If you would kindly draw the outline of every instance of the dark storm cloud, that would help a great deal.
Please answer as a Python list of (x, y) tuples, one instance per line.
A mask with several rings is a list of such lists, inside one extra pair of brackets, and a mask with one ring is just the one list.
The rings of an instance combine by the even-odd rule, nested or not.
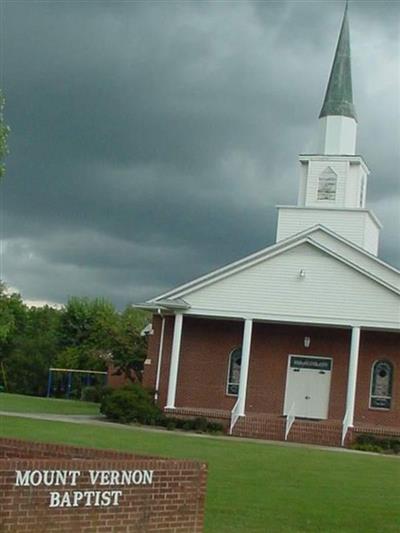
[[(2, 186), (6, 216), (3, 231), (6, 242), (3, 277), (26, 297), (64, 302), (70, 294), (104, 295), (119, 305), (147, 298), (273, 242), (276, 223), (275, 203), (295, 203), (297, 191), (297, 154), (310, 147), (333, 56), (343, 7), (340, 2), (88, 2), (4, 2), (4, 61), (2, 74), (7, 98), (7, 119), (12, 127), (7, 179)], [(373, 170), (368, 193), (369, 204), (384, 222), (381, 257), (395, 264), (400, 265), (398, 235), (400, 231), (398, 208), (400, 189), (398, 173), (399, 109), (394, 72), (399, 70), (398, 26), (400, 18), (398, 2), (355, 2), (350, 4), (353, 45), (353, 72), (356, 106), (360, 117), (359, 149)]]

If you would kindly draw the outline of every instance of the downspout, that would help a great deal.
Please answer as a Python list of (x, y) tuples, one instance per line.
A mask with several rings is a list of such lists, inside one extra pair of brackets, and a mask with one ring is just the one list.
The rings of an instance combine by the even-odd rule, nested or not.
[(160, 342), (158, 354), (158, 358), (157, 367), (155, 387), (154, 399), (157, 403), (157, 401), (159, 397), (159, 388), (161, 369), (162, 357), (164, 337), (165, 323), (165, 316), (163, 316), (160, 308), (158, 308), (157, 311), (158, 315), (162, 318), (162, 321), (160, 337)]

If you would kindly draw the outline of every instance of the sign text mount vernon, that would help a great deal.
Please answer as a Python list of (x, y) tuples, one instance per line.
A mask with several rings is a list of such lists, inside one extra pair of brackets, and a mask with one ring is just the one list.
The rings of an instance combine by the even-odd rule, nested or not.
[[(152, 485), (154, 470), (89, 470), (85, 471), (75, 470), (16, 470), (15, 486), (22, 487), (38, 487), (42, 485), (49, 487), (69, 486), (75, 487), (77, 483), (83, 476), (87, 477), (90, 486), (94, 487), (115, 486), (146, 485)], [(50, 496), (49, 507), (97, 507), (118, 506), (122, 490), (107, 490), (102, 489), (94, 490), (50, 491)]]

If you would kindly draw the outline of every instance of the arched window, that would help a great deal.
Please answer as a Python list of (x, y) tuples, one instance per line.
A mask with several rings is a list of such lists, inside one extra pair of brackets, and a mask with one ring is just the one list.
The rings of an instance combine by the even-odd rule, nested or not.
[(318, 185), (317, 200), (321, 200), (334, 201), (336, 200), (337, 176), (335, 172), (328, 166), (322, 173), (319, 178)]
[(375, 362), (372, 368), (372, 370), (370, 400), (370, 407), (382, 409), (390, 409), (391, 405), (393, 374), (393, 365), (387, 361), (381, 360)]
[(232, 395), (238, 395), (240, 378), (241, 360), (242, 355), (242, 351), (241, 347), (235, 349), (230, 353), (229, 358), (228, 376), (227, 385), (227, 394)]

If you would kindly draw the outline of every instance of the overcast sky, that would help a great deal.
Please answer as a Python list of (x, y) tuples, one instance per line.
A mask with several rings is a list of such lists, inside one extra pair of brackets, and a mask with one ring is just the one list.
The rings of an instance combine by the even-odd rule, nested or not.
[[(25, 299), (65, 303), (70, 295), (110, 298), (118, 307), (148, 298), (275, 242), (276, 204), (291, 204), (296, 202), (298, 178), (298, 153), (310, 150), (338, 36), (344, 3), (340, 1), (310, 1), (218, 2), (190, 1), (130, 2), (2, 0), (1, 83), (7, 98), (5, 116), (12, 129), (6, 179), (0, 186), (2, 207), (1, 230), (3, 245), (1, 278), (20, 291)], [(371, 170), (367, 202), (383, 223), (379, 257), (400, 267), (400, 43), (400, 2), (393, 0), (350, 1), (354, 101), (359, 118), (358, 153), (364, 156)]]

